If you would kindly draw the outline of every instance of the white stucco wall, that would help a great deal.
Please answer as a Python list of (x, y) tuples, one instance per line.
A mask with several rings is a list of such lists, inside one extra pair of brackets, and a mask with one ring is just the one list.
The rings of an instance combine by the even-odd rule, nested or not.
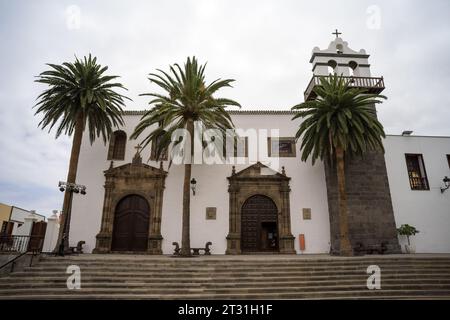
[[(450, 175), (446, 154), (450, 154), (450, 138), (388, 136), (385, 141), (385, 155), (395, 217), (397, 226), (407, 223), (416, 227), (421, 232), (412, 239), (418, 252), (429, 253), (450, 252), (450, 190), (441, 195), (442, 177)], [(310, 163), (301, 162), (297, 144), (297, 158), (280, 158), (280, 167), (285, 165), (286, 173), (290, 178), (291, 224), (292, 233), (295, 237), (295, 248), (299, 254), (299, 234), (305, 234), (306, 242), (306, 253), (327, 253), (329, 249), (329, 220), (324, 171), (321, 162), (312, 167)], [(223, 254), (226, 249), (226, 237), (228, 233), (229, 209), (228, 182), (226, 178), (231, 174), (231, 165), (193, 165), (192, 175), (197, 181), (197, 195), (191, 198), (191, 245), (195, 247), (203, 246), (207, 241), (212, 241), (214, 254)], [(104, 189), (104, 171), (111, 165), (107, 158), (108, 147), (100, 139), (91, 146), (85, 134), (81, 150), (77, 182), (87, 185), (87, 195), (75, 195), (71, 225), (71, 245), (75, 245), (80, 240), (86, 241), (86, 252), (91, 252), (95, 247), (95, 237), (99, 231), (103, 205)], [(173, 165), (166, 180), (162, 214), (163, 253), (169, 254), (173, 251), (172, 241), (181, 242), (182, 187), (184, 170), (182, 166)], [(294, 136), (299, 123), (290, 121), (292, 115), (266, 115), (241, 114), (232, 116), (237, 128), (279, 129), (282, 137)], [(419, 153), (423, 155), (431, 191), (411, 191), (406, 168), (405, 153)], [(131, 162), (137, 141), (128, 141), (126, 147), (126, 156), (124, 161), (114, 161), (114, 167)], [(126, 115), (125, 119), (126, 125), (123, 129), (129, 136), (139, 120), (139, 115)], [(205, 207), (217, 207), (217, 220), (205, 220)], [(302, 220), (302, 208), (312, 208), (312, 220)], [(149, 159), (150, 150), (148, 146), (142, 153), (144, 163)], [(244, 169), (247, 165), (236, 165), (237, 172)], [(159, 163), (150, 161), (148, 164), (159, 168)], [(400, 239), (401, 244), (405, 244), (405, 239)], [(168, 163), (164, 164), (166, 171)]]
[[(285, 165), (286, 175), (292, 178), (290, 183), (291, 191), (290, 197), (291, 207), (291, 230), (295, 238), (295, 248), (300, 254), (298, 238), (299, 234), (305, 234), (306, 246), (304, 253), (329, 253), (329, 218), (323, 165), (319, 162), (313, 167), (310, 162), (306, 163), (300, 161), (300, 157), (297, 146), (297, 158), (280, 158), (280, 168)], [(228, 233), (229, 209), (228, 183), (226, 177), (231, 175), (231, 165), (203, 165), (193, 165), (192, 175), (197, 181), (197, 195), (191, 198), (191, 245), (195, 247), (203, 246), (208, 240), (213, 243), (212, 249), (214, 254), (224, 254), (226, 249), (226, 237)], [(77, 182), (87, 186), (87, 196), (74, 195), (71, 228), (71, 245), (75, 245), (80, 240), (86, 241), (86, 253), (95, 249), (95, 237), (99, 231), (103, 205), (104, 189), (103, 185), (105, 181), (103, 171), (109, 167), (110, 163), (107, 159), (108, 146), (98, 139), (91, 147), (88, 141), (88, 137), (85, 133), (80, 155)], [(182, 166), (172, 165), (167, 178), (163, 204), (161, 232), (164, 239), (162, 245), (163, 253), (168, 254), (173, 252), (172, 241), (181, 242), (182, 187), (184, 170)], [(246, 129), (250, 128), (261, 129), (279, 129), (280, 137), (293, 137), (298, 127), (298, 122), (291, 121), (292, 115), (266, 115), (240, 114), (232, 116), (236, 127)], [(114, 161), (114, 167), (131, 162), (137, 141), (127, 141), (125, 161)], [(126, 123), (123, 129), (129, 137), (141, 116), (128, 116), (124, 118)], [(217, 220), (206, 220), (205, 215), (206, 207), (217, 207)], [(312, 219), (304, 221), (302, 217), (302, 208), (312, 208)], [(144, 163), (149, 159), (150, 150), (148, 146), (142, 152)], [(244, 169), (249, 165), (236, 165), (236, 171)], [(148, 164), (159, 167), (158, 163), (150, 161)]]
[[(442, 194), (440, 190), (444, 176), (450, 176), (450, 170), (446, 155), (450, 153), (450, 137), (388, 136), (385, 141), (386, 152), (385, 157), (395, 217), (397, 226), (408, 224), (417, 228), (421, 232), (410, 239), (415, 246), (418, 253), (450, 253), (450, 189)], [(430, 191), (413, 191), (410, 187), (405, 157), (405, 153), (422, 154), (430, 187)], [(403, 246), (407, 241), (402, 236), (399, 243)]]

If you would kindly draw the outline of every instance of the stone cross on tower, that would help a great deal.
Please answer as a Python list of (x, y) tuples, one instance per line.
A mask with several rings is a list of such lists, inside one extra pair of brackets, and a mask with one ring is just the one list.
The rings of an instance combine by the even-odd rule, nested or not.
[(140, 152), (142, 148), (143, 147), (139, 144), (134, 148), (138, 151), (136, 152), (140, 154)]
[(343, 33), (338, 32), (338, 29), (336, 29), (335, 32), (331, 33), (337, 36), (335, 37), (338, 38), (340, 34), (341, 35)]

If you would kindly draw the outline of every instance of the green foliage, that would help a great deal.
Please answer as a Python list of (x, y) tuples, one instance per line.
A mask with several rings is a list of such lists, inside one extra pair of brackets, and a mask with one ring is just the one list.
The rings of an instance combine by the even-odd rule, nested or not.
[(407, 224), (402, 224), (400, 228), (397, 229), (398, 234), (410, 237), (408, 236), (413, 236), (418, 233), (419, 233), (419, 230), (418, 230), (414, 227)]
[(195, 57), (191, 58), (188, 57), (183, 69), (177, 63), (170, 67), (170, 73), (157, 69), (158, 73), (149, 73), (149, 79), (163, 90), (165, 94), (153, 93), (141, 94), (153, 97), (149, 104), (154, 106), (145, 113), (129, 139), (136, 139), (147, 129), (152, 127), (151, 132), (145, 137), (141, 143), (143, 147), (158, 139), (158, 143), (155, 150), (155, 154), (158, 159), (171, 143), (171, 137), (173, 132), (178, 129), (186, 129), (188, 121), (198, 121), (206, 129), (217, 129), (223, 132), (234, 127), (230, 116), (225, 108), (229, 106), (241, 106), (238, 102), (225, 98), (217, 98), (213, 96), (220, 88), (231, 87), (232, 79), (222, 80), (218, 79), (207, 85), (205, 81), (205, 65), (199, 65)]
[(349, 87), (346, 79), (337, 75), (319, 78), (321, 85), (315, 87), (316, 99), (296, 105), (291, 109), (298, 112), (292, 119), (304, 118), (296, 134), (296, 139), (302, 138), (301, 149), (301, 158), (304, 162), (311, 155), (313, 165), (317, 159), (332, 158), (336, 148), (342, 148), (346, 154), (359, 155), (371, 150), (384, 150), (382, 140), (385, 136), (383, 126), (377, 119), (374, 105), (382, 102), (386, 97), (376, 94), (368, 94), (365, 90)]
[(108, 67), (103, 67), (97, 63), (97, 59), (89, 54), (88, 58), (81, 59), (76, 58), (74, 63), (65, 62), (61, 65), (47, 64), (51, 69), (40, 74), (35, 81), (41, 83), (46, 84), (50, 87), (38, 96), (37, 109), (36, 114), (41, 113), (45, 115), (38, 125), (43, 129), (49, 126), (49, 132), (55, 124), (59, 123), (56, 133), (56, 139), (63, 133), (71, 135), (78, 120), (82, 119), (89, 130), (89, 135), (91, 144), (100, 134), (106, 144), (113, 128), (123, 124), (122, 111), (124, 100), (128, 98), (114, 91), (115, 88), (126, 89), (121, 83), (110, 82), (119, 77), (103, 75)]

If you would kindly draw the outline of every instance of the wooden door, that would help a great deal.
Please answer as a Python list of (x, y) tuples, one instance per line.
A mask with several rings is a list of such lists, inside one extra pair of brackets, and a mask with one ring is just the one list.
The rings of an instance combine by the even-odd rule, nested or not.
[(149, 215), (150, 215), (148, 202), (143, 197), (136, 195), (131, 195), (122, 199), (117, 206), (115, 212), (113, 227), (112, 251), (146, 251), (148, 244), (149, 220)]
[(8, 221), (3, 221), (2, 228), (0, 234), (2, 236), (11, 236), (14, 226), (14, 222)]
[(242, 207), (241, 216), (241, 251), (246, 252), (273, 251), (277, 250), (278, 246), (275, 247), (267, 245), (268, 234), (272, 231), (264, 227), (268, 222), (275, 226), (276, 230), (277, 222), (277, 209), (275, 203), (268, 197), (261, 195), (255, 195), (246, 200), (246, 201)]
[(43, 221), (38, 221), (40, 222), (34, 222), (32, 228), (30, 235), (30, 238), (28, 246), (28, 250), (41, 250), (43, 245), (44, 240), (46, 231), (47, 223)]

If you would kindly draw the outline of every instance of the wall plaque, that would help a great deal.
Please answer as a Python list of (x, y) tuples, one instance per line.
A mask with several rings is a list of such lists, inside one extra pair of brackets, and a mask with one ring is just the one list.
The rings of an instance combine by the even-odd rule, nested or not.
[(302, 211), (303, 216), (303, 220), (311, 220), (311, 208), (303, 208)]
[(215, 207), (207, 207), (206, 210), (206, 220), (216, 220), (216, 214), (217, 208)]

